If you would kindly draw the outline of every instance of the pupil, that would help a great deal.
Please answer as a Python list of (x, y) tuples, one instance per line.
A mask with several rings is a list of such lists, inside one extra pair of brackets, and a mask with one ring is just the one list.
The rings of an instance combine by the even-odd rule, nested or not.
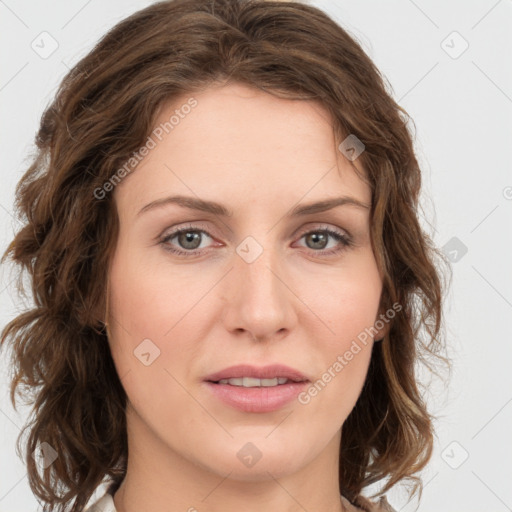
[(315, 233), (309, 236), (313, 239), (313, 243), (318, 243), (319, 240), (320, 242), (321, 248), (323, 248), (325, 247), (325, 243), (327, 239), (326, 235), (324, 234), (319, 234)]
[[(193, 249), (197, 248), (199, 244), (197, 243), (199, 240), (199, 233), (187, 232), (182, 234), (183, 237), (184, 235), (184, 246), (189, 249)], [(190, 243), (192, 243), (192, 247), (186, 245)], [(194, 238), (196, 243), (194, 244)]]

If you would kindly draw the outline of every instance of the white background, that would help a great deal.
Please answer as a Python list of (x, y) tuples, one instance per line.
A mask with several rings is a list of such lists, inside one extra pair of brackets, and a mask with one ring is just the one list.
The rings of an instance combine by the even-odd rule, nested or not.
[[(361, 43), (392, 86), (395, 99), (407, 110), (416, 124), (416, 148), (424, 173), (424, 226), (441, 248), (448, 243), (467, 247), (467, 253), (452, 263), (453, 281), (446, 308), (447, 338), (455, 367), (448, 390), (439, 384), (430, 388), (429, 400), (431, 411), (439, 416), (435, 454), (423, 475), (426, 486), (419, 510), (442, 512), (512, 511), (511, 465), (512, 455), (512, 381), (510, 365), (512, 361), (512, 265), (512, 174), (509, 154), (512, 143), (512, 0), (435, 1), (405, 0), (356, 2), (324, 0), (310, 2), (328, 12)], [(82, 0), (45, 2), (0, 0), (0, 104), (1, 128), (0, 248), (2, 253), (18, 226), (12, 214), (15, 185), (30, 162), (30, 153), (41, 114), (66, 73), (110, 27), (129, 14), (152, 3), (140, 0), (86, 1)], [(0, 512), (23, 512), (41, 510), (28, 485), (24, 466), (13, 448), (20, 429), (28, 417), (26, 409), (16, 413), (9, 402), (5, 355), (3, 351), (0, 380)], [(8, 267), (2, 269), (0, 286), (0, 323), (2, 327), (15, 315), (17, 302)], [(31, 43), (45, 30), (59, 43), (56, 51), (44, 60), (31, 47)], [(399, 487), (387, 494), (396, 511), (417, 510), (417, 501), (407, 503), (404, 490)], [(462, 37), (470, 46), (459, 56), (464, 43)]]

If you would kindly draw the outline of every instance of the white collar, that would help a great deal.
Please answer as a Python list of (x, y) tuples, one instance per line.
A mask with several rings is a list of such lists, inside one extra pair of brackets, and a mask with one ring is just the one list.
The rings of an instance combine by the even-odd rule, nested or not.
[(113, 496), (107, 492), (89, 507), (84, 512), (117, 512), (114, 503)]

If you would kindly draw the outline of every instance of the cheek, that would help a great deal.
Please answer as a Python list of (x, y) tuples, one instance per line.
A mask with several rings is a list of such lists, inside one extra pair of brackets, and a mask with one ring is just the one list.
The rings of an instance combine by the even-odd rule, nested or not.
[[(322, 337), (331, 349), (341, 350), (361, 333), (373, 326), (376, 320), (382, 291), (382, 283), (372, 251), (368, 249), (354, 253), (344, 261), (343, 265), (335, 269), (329, 268), (327, 273), (323, 270), (308, 278), (302, 285), (302, 296), (306, 298), (305, 302), (314, 314), (315, 320), (324, 324), (318, 332), (326, 333)], [(317, 283), (316, 288), (312, 287), (311, 283)]]
[(321, 359), (316, 367), (322, 369), (316, 380), (303, 394), (299, 401), (306, 406), (310, 415), (320, 418), (333, 428), (342, 424), (355, 405), (364, 385), (372, 353), (373, 343), (373, 333), (371, 329), (375, 322), (380, 299), (379, 273), (365, 275), (360, 274), (342, 275), (330, 281), (322, 298), (317, 300), (315, 310), (320, 312), (318, 316), (325, 322), (329, 329), (322, 325), (314, 330), (312, 324), (308, 330), (325, 333), (316, 337), (317, 345), (313, 353), (317, 353)]
[[(167, 407), (171, 396), (174, 402), (190, 400), (171, 376), (182, 382), (184, 369), (191, 367), (200, 350), (201, 329), (207, 329), (206, 314), (201, 314), (202, 326), (197, 323), (198, 312), (203, 304), (200, 300), (211, 287), (211, 280), (199, 278), (197, 270), (192, 270), (192, 265), (177, 265), (174, 269), (165, 257), (155, 251), (157, 257), (148, 256), (148, 248), (134, 249), (135, 245), (121, 238), (110, 268), (109, 343), (118, 374), (123, 378), (123, 385), (131, 401), (142, 405), (149, 403), (158, 408), (165, 405), (159, 403), (163, 396), (167, 397)], [(156, 395), (152, 390), (160, 390)]]
[(301, 320), (302, 324), (307, 324), (307, 332), (314, 333), (315, 347), (311, 349), (312, 357), (318, 356), (316, 367), (322, 369), (315, 382), (304, 394), (301, 402), (318, 417), (324, 415), (325, 421), (334, 424), (341, 424), (353, 408), (361, 392), (366, 376), (372, 352), (375, 321), (377, 317), (382, 288), (382, 283), (373, 254), (370, 250), (356, 252), (348, 258), (337, 268), (319, 269), (306, 280), (301, 281), (301, 293), (307, 306)]
[(113, 359), (124, 388), (134, 409), (140, 413), (147, 415), (149, 410), (158, 411), (158, 417), (165, 422), (173, 418), (168, 404), (173, 404), (173, 408), (190, 406), (190, 397), (178, 383), (184, 379), (173, 369), (173, 361), (180, 361), (182, 367), (187, 367), (194, 354), (189, 341), (185, 335), (183, 343), (171, 344), (173, 336), (181, 337), (183, 325), (187, 325), (186, 311), (191, 309), (187, 297), (201, 296), (200, 290), (188, 287), (186, 294), (178, 291), (187, 285), (177, 271), (175, 275), (158, 267), (158, 263), (142, 259), (136, 250), (130, 250), (121, 239), (110, 269), (109, 340)]
[(173, 267), (168, 263), (163, 252), (151, 250), (157, 257), (148, 257), (149, 248), (133, 249), (129, 244), (120, 240), (117, 252), (112, 262), (110, 273), (110, 284), (111, 306), (110, 311), (117, 322), (127, 332), (137, 337), (154, 337), (161, 340), (192, 307), (205, 292), (205, 283), (189, 268), (184, 265)]

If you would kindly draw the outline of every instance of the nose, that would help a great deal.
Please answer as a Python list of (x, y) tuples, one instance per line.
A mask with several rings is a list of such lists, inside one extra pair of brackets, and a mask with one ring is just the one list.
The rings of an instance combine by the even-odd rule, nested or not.
[(276, 251), (269, 249), (264, 249), (253, 242), (246, 245), (242, 243), (233, 257), (233, 268), (226, 277), (223, 284), (226, 298), (223, 319), (226, 329), (240, 337), (246, 336), (259, 341), (281, 338), (292, 330), (297, 321), (297, 308), (301, 301), (294, 293), (294, 281)]

